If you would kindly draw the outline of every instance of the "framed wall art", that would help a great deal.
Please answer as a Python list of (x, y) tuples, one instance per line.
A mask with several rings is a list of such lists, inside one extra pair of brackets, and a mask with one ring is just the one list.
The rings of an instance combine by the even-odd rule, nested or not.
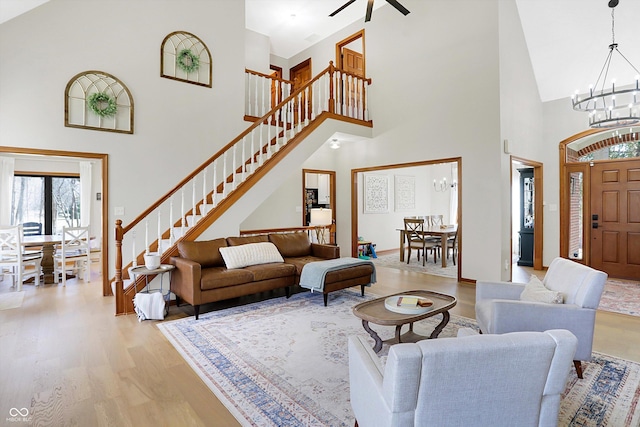
[(394, 175), (394, 195), (395, 211), (405, 211), (414, 210), (416, 202), (415, 199), (415, 176)]
[(389, 213), (389, 175), (369, 174), (364, 174), (364, 214), (379, 213)]

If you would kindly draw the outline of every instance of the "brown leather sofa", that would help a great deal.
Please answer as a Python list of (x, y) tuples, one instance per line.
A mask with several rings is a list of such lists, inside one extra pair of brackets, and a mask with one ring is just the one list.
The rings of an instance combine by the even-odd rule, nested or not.
[[(206, 241), (179, 242), (178, 247), (180, 257), (171, 257), (170, 263), (177, 268), (172, 272), (171, 290), (176, 296), (178, 304), (182, 300), (194, 306), (195, 318), (198, 320), (200, 305), (285, 287), (287, 299), (290, 295), (291, 286), (297, 285), (303, 267), (306, 263), (340, 257), (339, 247), (330, 245), (311, 243), (304, 231), (296, 233), (276, 233), (265, 235), (221, 238)], [(283, 257), (285, 263), (271, 263), (255, 265), (242, 268), (228, 269), (219, 251), (220, 247), (233, 246), (260, 242), (272, 242)], [(353, 286), (359, 285), (364, 296), (364, 286), (370, 283), (373, 267), (369, 265), (358, 265), (327, 273), (323, 292), (325, 307), (329, 292)]]

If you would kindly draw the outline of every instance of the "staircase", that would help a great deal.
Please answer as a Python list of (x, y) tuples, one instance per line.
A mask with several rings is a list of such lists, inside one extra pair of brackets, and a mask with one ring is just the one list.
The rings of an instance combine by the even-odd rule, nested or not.
[[(132, 313), (134, 293), (146, 285), (143, 277), (134, 282), (130, 279), (129, 268), (144, 264), (144, 254), (160, 254), (162, 263), (168, 263), (169, 258), (177, 254), (177, 243), (183, 240), (192, 241), (205, 232), (214, 224), (239, 223), (237, 214), (249, 212), (274, 189), (285, 176), (282, 172), (296, 168), (336, 131), (352, 132), (372, 126), (367, 107), (367, 92), (371, 81), (335, 68), (331, 61), (329, 66), (305, 85), (292, 92), (288, 82), (247, 70), (246, 118), (255, 120), (249, 127), (190, 174), (128, 225), (117, 219), (115, 228), (116, 242), (115, 276), (112, 280), (112, 288), (116, 297), (116, 315)], [(278, 85), (277, 97), (273, 96), (273, 85)], [(259, 117), (261, 111), (268, 111)]]

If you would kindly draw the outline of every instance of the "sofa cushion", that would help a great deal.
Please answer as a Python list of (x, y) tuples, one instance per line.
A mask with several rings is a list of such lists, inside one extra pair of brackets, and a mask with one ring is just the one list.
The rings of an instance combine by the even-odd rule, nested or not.
[(532, 275), (529, 282), (521, 293), (520, 300), (525, 301), (562, 304), (563, 302), (563, 295), (559, 292), (547, 289), (539, 279), (534, 275)]
[(249, 266), (242, 270), (253, 272), (253, 281), (258, 281), (282, 278), (296, 275), (296, 269), (294, 265), (283, 263), (268, 263), (270, 264), (265, 264)]
[(220, 266), (220, 267), (224, 266), (224, 262), (219, 251), (219, 247), (226, 247), (227, 245), (226, 239), (222, 238), (204, 241), (184, 241), (178, 243), (178, 250), (181, 257), (191, 260), (200, 264), (202, 268)]
[(306, 233), (304, 232), (296, 232), (294, 233), (274, 233), (269, 235), (268, 237), (271, 242), (275, 244), (281, 255), (286, 258), (289, 257), (296, 257), (307, 256), (311, 254), (311, 243)]
[(228, 246), (235, 246), (252, 243), (268, 242), (269, 240), (267, 235), (256, 235), (254, 236), (227, 237), (227, 242)]
[(202, 273), (200, 286), (203, 291), (250, 283), (253, 279), (253, 273), (242, 269), (228, 269), (225, 267), (213, 267), (211, 268), (203, 269)]
[(281, 262), (285, 262), (274, 244), (270, 242), (260, 242), (258, 243), (252, 243), (235, 246), (231, 246), (220, 248), (220, 252), (227, 268), (233, 269), (243, 268), (247, 266)]

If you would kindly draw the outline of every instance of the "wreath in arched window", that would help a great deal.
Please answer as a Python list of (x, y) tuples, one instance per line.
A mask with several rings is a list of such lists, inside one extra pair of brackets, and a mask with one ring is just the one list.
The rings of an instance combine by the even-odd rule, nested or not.
[(196, 36), (188, 32), (181, 31), (171, 33), (164, 38), (161, 47), (161, 77), (177, 80), (208, 87), (212, 87), (212, 66), (211, 55), (206, 45)]
[(87, 71), (78, 74), (69, 81), (65, 90), (65, 126), (124, 133), (133, 133), (133, 99), (127, 87), (117, 78), (107, 73), (99, 71)]

